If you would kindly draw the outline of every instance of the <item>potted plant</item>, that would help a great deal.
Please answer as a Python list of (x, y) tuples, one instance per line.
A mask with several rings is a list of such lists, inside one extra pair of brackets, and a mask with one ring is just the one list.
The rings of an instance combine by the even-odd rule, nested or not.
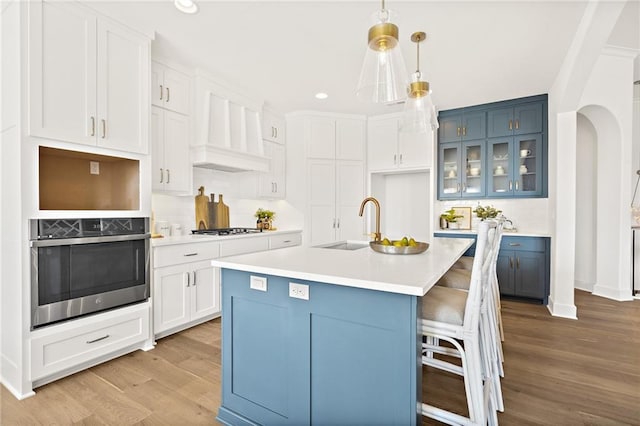
[(482, 206), (478, 205), (473, 211), (479, 219), (480, 218), (482, 222), (486, 219), (493, 218), (497, 217), (498, 214), (502, 213), (502, 210), (498, 210), (493, 207), (489, 205), (485, 206)]
[[(446, 228), (453, 229), (458, 229), (457, 219), (464, 216), (456, 214), (455, 209), (451, 208), (440, 215), (441, 221), (441, 228), (444, 228), (442, 224), (446, 225)], [(442, 222), (444, 219), (444, 223)]]
[(254, 215), (257, 219), (256, 226), (259, 229), (264, 229), (266, 230), (273, 229), (273, 220), (275, 216), (275, 212), (265, 209), (259, 208)]

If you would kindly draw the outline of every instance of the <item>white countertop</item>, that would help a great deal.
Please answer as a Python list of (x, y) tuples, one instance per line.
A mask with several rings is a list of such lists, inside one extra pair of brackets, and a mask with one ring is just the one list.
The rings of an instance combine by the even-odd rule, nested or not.
[[(507, 236), (522, 237), (551, 237), (550, 234), (531, 232), (526, 232), (503, 230), (503, 237)], [(477, 234), (477, 230), (473, 229), (469, 230), (456, 230), (442, 229), (434, 230), (434, 233), (453, 234), (460, 234), (464, 235), (473, 234)]]
[(417, 255), (389, 255), (375, 252), (368, 247), (356, 250), (343, 250), (312, 247), (296, 247), (222, 258), (211, 261), (213, 266), (237, 270), (360, 288), (418, 296), (423, 296), (473, 243), (473, 239), (457, 238), (433, 238), (427, 251)]
[(196, 235), (192, 234), (177, 236), (173, 236), (157, 238), (151, 238), (151, 246), (156, 247), (170, 245), (206, 242), (250, 238), (259, 238), (282, 234), (295, 233), (300, 233), (301, 229), (292, 229), (290, 230), (284, 230), (266, 231), (255, 233), (241, 234), (221, 236), (211, 235)]

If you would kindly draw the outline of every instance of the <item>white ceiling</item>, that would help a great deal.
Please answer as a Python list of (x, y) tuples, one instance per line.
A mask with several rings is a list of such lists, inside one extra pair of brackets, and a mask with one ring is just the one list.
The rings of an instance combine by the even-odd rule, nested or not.
[[(380, 3), (373, 1), (198, 1), (200, 11), (194, 15), (185, 15), (174, 8), (172, 0), (146, 1), (91, 1), (92, 7), (126, 24), (146, 32), (156, 32), (152, 52), (188, 66), (200, 66), (282, 112), (309, 110), (370, 114), (392, 112), (402, 108), (363, 103), (354, 96), (367, 41), (367, 31), (372, 22), (371, 15), (380, 8)], [(397, 13), (401, 47), (409, 72), (415, 69), (415, 45), (408, 39), (413, 31), (426, 31), (428, 39), (421, 46), (421, 70), (431, 85), (435, 105), (441, 110), (548, 92), (570, 45), (587, 3), (583, 1), (544, 2), (538, 1), (387, 1), (386, 6)], [(330, 94), (326, 101), (315, 100), (314, 94), (320, 91)]]

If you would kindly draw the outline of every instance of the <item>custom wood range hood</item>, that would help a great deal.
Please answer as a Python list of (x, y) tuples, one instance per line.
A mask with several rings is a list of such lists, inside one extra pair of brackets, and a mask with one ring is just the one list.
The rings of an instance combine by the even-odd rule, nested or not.
[(201, 70), (197, 70), (195, 78), (196, 114), (196, 133), (191, 150), (192, 166), (232, 172), (251, 171), (260, 171), (265, 172), (269, 170), (269, 158), (264, 156), (261, 123), (262, 101), (258, 102), (233, 90), (219, 84)]

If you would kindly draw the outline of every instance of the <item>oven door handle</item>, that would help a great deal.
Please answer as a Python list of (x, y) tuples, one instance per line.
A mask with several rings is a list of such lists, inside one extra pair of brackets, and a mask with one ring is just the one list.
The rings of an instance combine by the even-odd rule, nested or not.
[(115, 242), (123, 241), (144, 240), (150, 238), (150, 233), (144, 234), (120, 235), (89, 237), (72, 238), (64, 239), (33, 240), (29, 242), (31, 247), (42, 247), (55, 246), (72, 245)]

